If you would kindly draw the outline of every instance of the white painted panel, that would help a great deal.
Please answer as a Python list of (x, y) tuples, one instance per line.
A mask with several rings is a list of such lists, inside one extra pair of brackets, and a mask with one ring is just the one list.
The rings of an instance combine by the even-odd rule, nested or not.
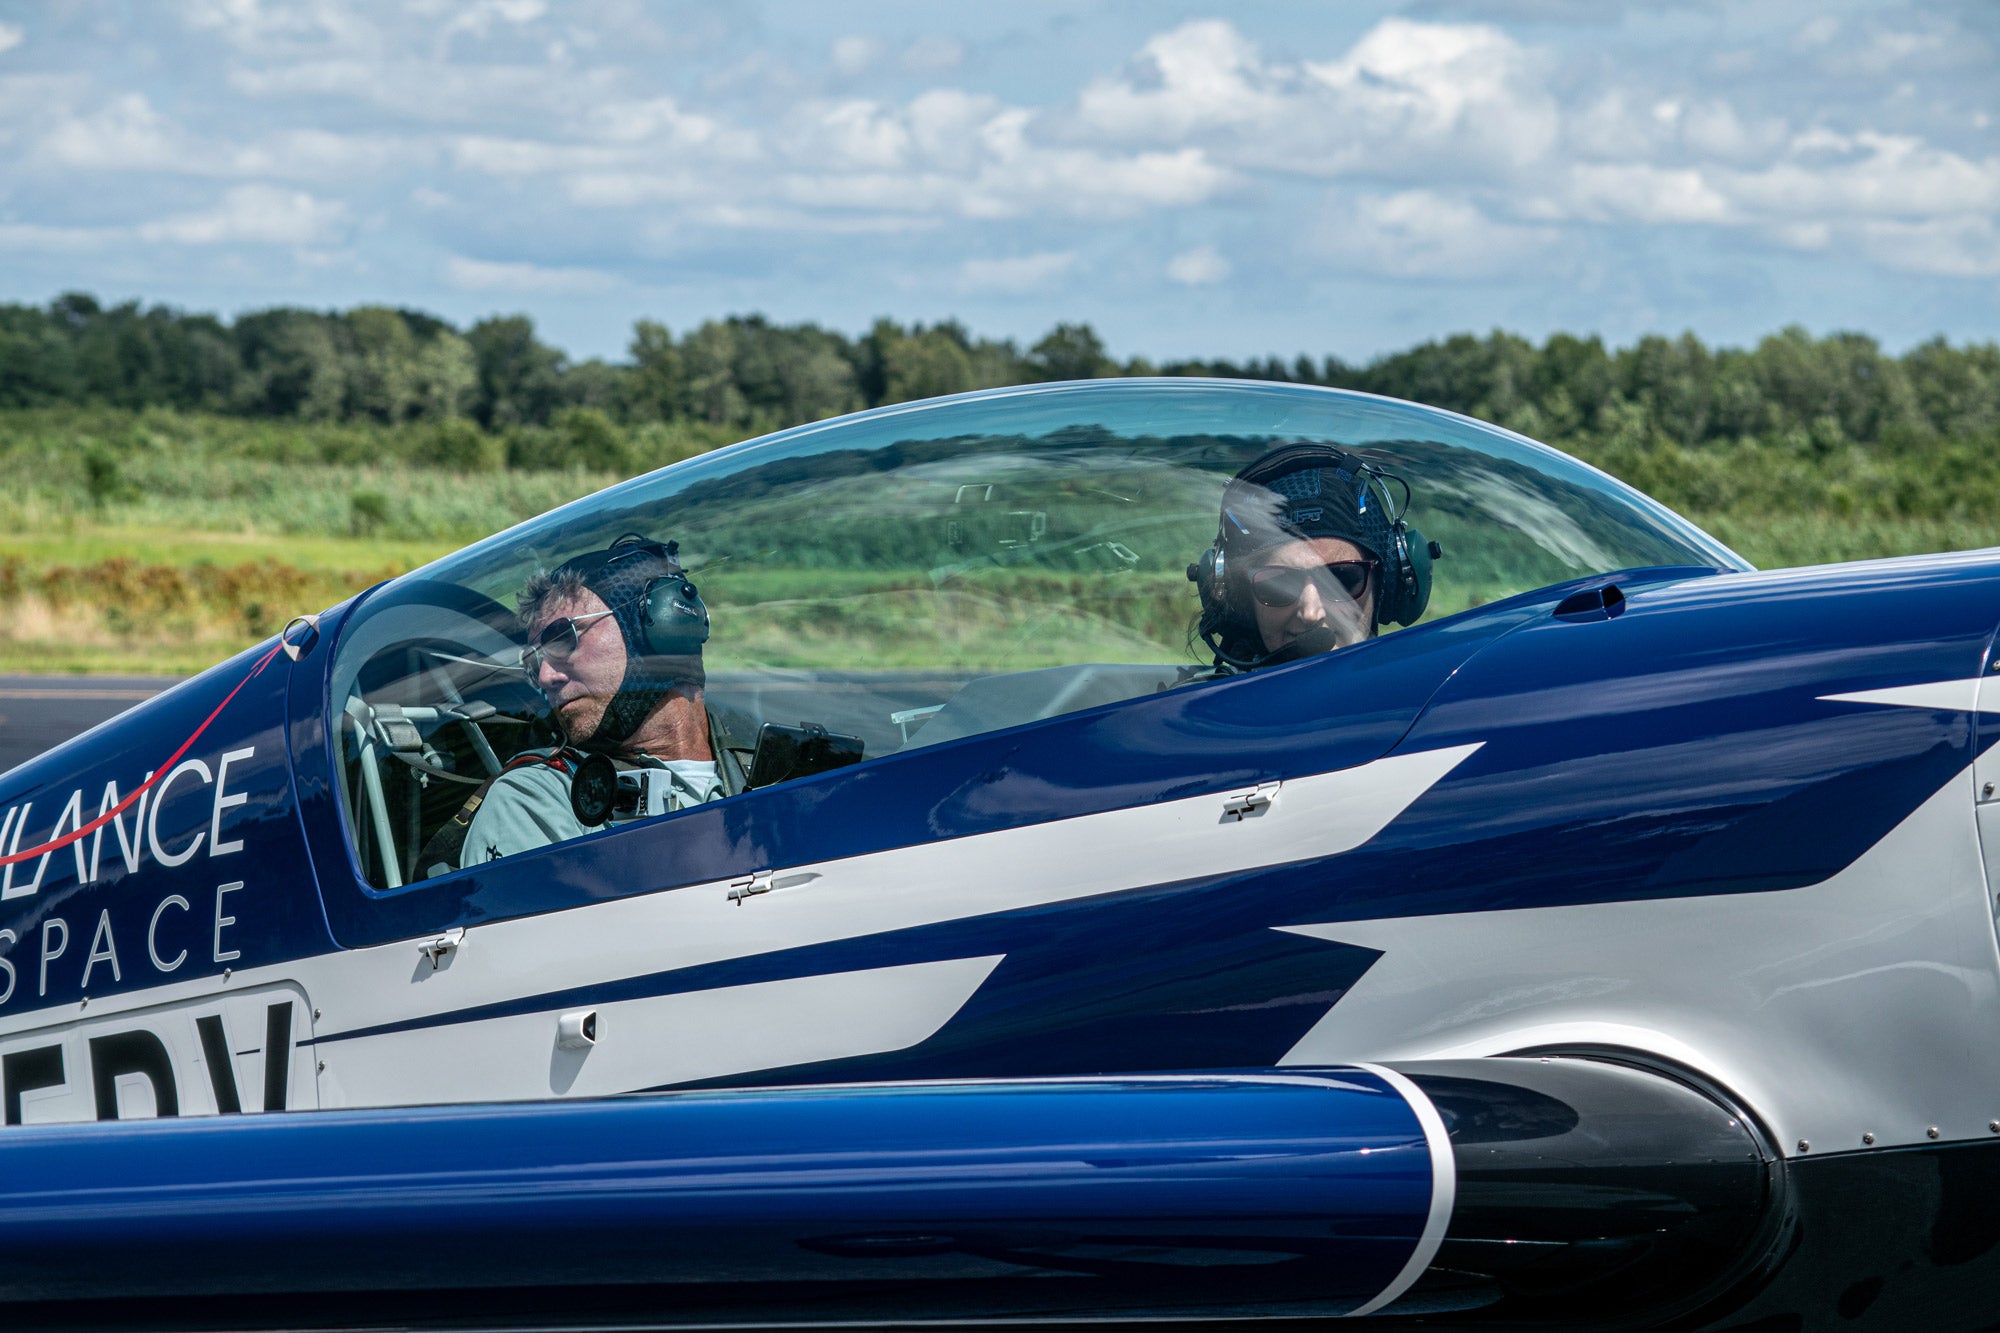
[(321, 1093), (329, 1107), (594, 1096), (836, 1058), (906, 1049), (928, 1038), (956, 1013), (1002, 960), (998, 955), (806, 977), (598, 1005), (595, 1046), (583, 1051), (558, 1047), (558, 1010), (329, 1043)]

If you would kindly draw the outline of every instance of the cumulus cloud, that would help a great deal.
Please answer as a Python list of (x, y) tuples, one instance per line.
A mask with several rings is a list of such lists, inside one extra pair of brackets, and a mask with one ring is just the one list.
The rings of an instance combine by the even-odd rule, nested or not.
[(190, 159), (189, 144), (183, 132), (155, 110), (144, 95), (132, 93), (118, 97), (94, 114), (66, 118), (52, 128), (41, 143), (42, 154), (59, 165), (85, 170), (172, 169)]
[(559, 124), (582, 108), (606, 98), (606, 80), (593, 77), (555, 78), (547, 67), (533, 64), (455, 65), (398, 55), (387, 57), (361, 53), (231, 67), (228, 79), (232, 89), (253, 97), (288, 100), (314, 96), (347, 101), (381, 112), (413, 126), (464, 124), (486, 125), (528, 120)]
[(0, 249), (19, 251), (58, 252), (75, 252), (96, 249), (127, 239), (127, 232), (117, 228), (68, 227), (27, 224), (0, 224)]
[(187, 245), (212, 245), (230, 243), (267, 244), (299, 246), (322, 244), (335, 238), (343, 229), (348, 209), (341, 203), (318, 200), (308, 193), (266, 185), (245, 185), (230, 188), (216, 207), (147, 223), (137, 229), (143, 240)]
[(452, 159), (463, 169), (493, 176), (548, 179), (574, 203), (607, 209), (669, 202), (706, 214), (808, 225), (815, 214), (833, 230), (849, 228), (855, 210), (873, 214), (877, 230), (891, 217), (1007, 218), (1038, 212), (1075, 217), (1115, 217), (1200, 203), (1231, 185), (1232, 175), (1199, 149), (1116, 149), (1056, 141), (1043, 133), (1036, 112), (989, 96), (939, 88), (900, 103), (854, 98), (804, 102), (769, 135), (758, 135), (660, 99), (643, 133), (629, 111), (612, 120), (593, 118), (564, 140), (466, 135), (452, 141)]
[(995, 259), (975, 259), (964, 261), (959, 269), (959, 284), (962, 290), (982, 292), (1019, 293), (1045, 288), (1075, 266), (1078, 257), (1074, 251), (1058, 251)]
[(1092, 82), (1079, 97), (1078, 118), (1086, 129), (1118, 136), (1171, 139), (1216, 126), (1268, 123), (1281, 109), (1282, 100), (1252, 46), (1227, 21), (1200, 19), (1149, 39), (1125, 76)]
[(483, 39), (497, 24), (520, 26), (531, 23), (547, 14), (546, 0), (475, 0), (471, 3), (461, 0), (451, 0), (448, 4), (428, 4), (415, 7), (416, 12), (443, 16), (445, 21), (439, 33), (439, 42), (448, 42), (460, 33)]
[(883, 44), (877, 39), (866, 35), (848, 34), (835, 39), (830, 48), (830, 63), (839, 74), (850, 76), (864, 72), (882, 56)]
[(1781, 150), (1793, 135), (1780, 117), (1748, 114), (1722, 98), (1708, 97), (1690, 100), (1648, 94), (1633, 88), (1614, 88), (1598, 95), (1565, 117), (1562, 146), (1573, 156), (1597, 160), (1639, 159), (1643, 161), (1686, 160), (1723, 163), (1760, 161)]
[(381, 134), (343, 134), (314, 129), (275, 132), (227, 155), (217, 166), (245, 175), (343, 183), (357, 177), (373, 176), (394, 168), (426, 164), (438, 156), (433, 146), (422, 137), (400, 137)]
[(1916, 222), (1869, 222), (1859, 228), (1860, 239), (1873, 258), (1885, 267), (1906, 272), (1964, 278), (2000, 278), (2000, 228), (1991, 216), (1969, 216)]
[(381, 134), (345, 134), (316, 129), (280, 130), (238, 144), (199, 138), (156, 110), (142, 93), (120, 95), (93, 113), (60, 115), (41, 138), (36, 151), (41, 161), (67, 169), (97, 172), (159, 172), (195, 176), (347, 182), (397, 166), (422, 163), (434, 155), (424, 137)]
[(1847, 63), (1852, 68), (1880, 75), (1890, 74), (1914, 64), (1925, 64), (1947, 53), (1947, 44), (1943, 34), (1883, 31), (1872, 35), (1866, 46), (1854, 54)]
[[(1548, 222), (1695, 224), (1744, 227), (1772, 237), (1789, 248), (1820, 252), (1864, 236), (1901, 236), (1908, 225), (1939, 239), (1940, 272), (1976, 271), (1982, 262), (1978, 240), (2000, 211), (2000, 157), (1975, 161), (1906, 136), (1812, 131), (1795, 136), (1779, 156), (1753, 168), (1716, 160), (1673, 166), (1638, 160), (1574, 163), (1544, 188), (1525, 195), (1518, 208), (1525, 217)], [(1894, 248), (1871, 243), (1862, 248), (1879, 260)], [(1848, 224), (1882, 223), (1870, 230)]]
[(348, 6), (328, 0), (184, 0), (180, 10), (186, 22), (195, 29), (218, 32), (234, 49), (249, 55), (270, 55), (328, 44), (368, 46), (373, 27)]
[(1761, 170), (1722, 175), (1723, 187), (1747, 206), (1769, 215), (1858, 215), (1895, 218), (2000, 213), (2000, 156), (1976, 161), (1928, 145), (1912, 136), (1865, 133), (1850, 136), (1817, 131), (1798, 136), (1785, 158)]
[(1558, 107), (1532, 54), (1499, 29), (1486, 25), (1449, 25), (1388, 18), (1367, 33), (1343, 59), (1305, 65), (1307, 72), (1333, 95), (1333, 123), (1339, 127), (1335, 160), (1372, 160), (1376, 165), (1417, 157), (1521, 166), (1541, 159), (1555, 143), (1559, 122)]
[(531, 263), (482, 261), (459, 256), (449, 256), (444, 267), (444, 277), (453, 286), (464, 290), (513, 292), (549, 295), (569, 295), (595, 293), (611, 289), (618, 282), (612, 274), (591, 268), (543, 266)]
[(22, 44), (25, 38), (25, 33), (22, 27), (16, 24), (0, 22), (0, 54), (10, 50)]
[(1070, 123), (1071, 134), (1084, 141), (1200, 144), (1223, 168), (1320, 175), (1362, 173), (1417, 182), (1434, 180), (1441, 169), (1487, 177), (1542, 160), (1557, 141), (1561, 115), (1539, 56), (1491, 25), (1421, 22), (1392, 17), (1373, 26), (1346, 52), (1327, 60), (1269, 61), (1231, 23), (1217, 18), (1186, 23), (1149, 40), (1122, 74), (1093, 81), (1079, 95)]
[(910, 149), (910, 134), (899, 116), (867, 101), (847, 101), (823, 108), (816, 117), (819, 142), (833, 158), (832, 164), (865, 169), (902, 166)]
[(1188, 286), (1212, 285), (1222, 282), (1232, 272), (1232, 266), (1214, 245), (1205, 245), (1174, 255), (1167, 265), (1167, 274), (1174, 282)]
[(1365, 195), (1348, 202), (1334, 201), (1329, 209), (1329, 224), (1322, 237), (1323, 245), (1344, 265), (1406, 278), (1470, 278), (1497, 275), (1528, 255), (1553, 243), (1556, 234), (1551, 229), (1516, 225), (1490, 217), (1468, 201), (1425, 190), (1410, 190), (1387, 195)]
[(1555, 197), (1544, 196), (1530, 202), (1523, 211), (1548, 220), (1633, 221), (1648, 223), (1727, 222), (1734, 216), (1730, 202), (1696, 169), (1658, 167), (1642, 163), (1608, 164), (1585, 163), (1571, 167), (1561, 179), (1562, 192)]

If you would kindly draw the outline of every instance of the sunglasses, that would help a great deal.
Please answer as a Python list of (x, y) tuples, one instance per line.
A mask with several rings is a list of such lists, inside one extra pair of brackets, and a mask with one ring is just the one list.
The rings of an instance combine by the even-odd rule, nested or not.
[(1250, 579), (1252, 593), (1258, 603), (1270, 609), (1284, 609), (1295, 605), (1303, 595), (1309, 582), (1317, 584), (1324, 599), (1336, 588), (1349, 600), (1359, 600), (1368, 587), (1378, 562), (1364, 559), (1332, 562), (1310, 568), (1282, 565), (1265, 566), (1253, 572)]
[(614, 609), (575, 617), (563, 617), (552, 621), (537, 634), (533, 643), (523, 651), (522, 665), (531, 675), (538, 672), (544, 661), (566, 662), (577, 648), (581, 637), (589, 625), (617, 613)]

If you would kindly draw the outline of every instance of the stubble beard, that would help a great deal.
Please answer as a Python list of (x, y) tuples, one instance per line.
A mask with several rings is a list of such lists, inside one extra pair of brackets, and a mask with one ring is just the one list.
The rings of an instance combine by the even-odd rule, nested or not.
[(570, 745), (581, 745), (589, 741), (599, 730), (608, 707), (608, 701), (593, 695), (581, 697), (558, 708), (556, 715)]

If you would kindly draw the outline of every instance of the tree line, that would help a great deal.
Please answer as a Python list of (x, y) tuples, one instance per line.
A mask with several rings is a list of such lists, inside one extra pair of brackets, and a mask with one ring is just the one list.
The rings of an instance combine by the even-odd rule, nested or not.
[(1555, 334), (1540, 345), (1510, 333), (1461, 334), (1353, 365), (1333, 356), (1226, 360), (1116, 360), (1089, 324), (1063, 322), (1030, 346), (975, 336), (957, 321), (908, 325), (884, 318), (858, 338), (808, 323), (781, 326), (755, 314), (709, 320), (679, 335), (652, 319), (635, 324), (625, 362), (574, 360), (541, 340), (526, 315), (491, 317), (463, 329), (421, 311), (367, 305), (339, 313), (275, 307), (233, 319), (70, 293), (41, 306), (0, 304), (0, 409), (94, 406), (323, 423), (464, 423), (497, 438), (516, 430), (587, 441), (665, 424), (717, 442), (868, 407), (985, 387), (1126, 375), (1204, 375), (1317, 384), (1401, 397), (1466, 413), (1554, 442), (1627, 447), (1763, 440), (1812, 453), (1852, 444), (1896, 449), (2000, 433), (2000, 345), (1932, 340), (1895, 357), (1862, 333), (1813, 334), (1789, 327), (1748, 348), (1710, 348), (1693, 335), (1647, 337), (1615, 350), (1598, 338)]

